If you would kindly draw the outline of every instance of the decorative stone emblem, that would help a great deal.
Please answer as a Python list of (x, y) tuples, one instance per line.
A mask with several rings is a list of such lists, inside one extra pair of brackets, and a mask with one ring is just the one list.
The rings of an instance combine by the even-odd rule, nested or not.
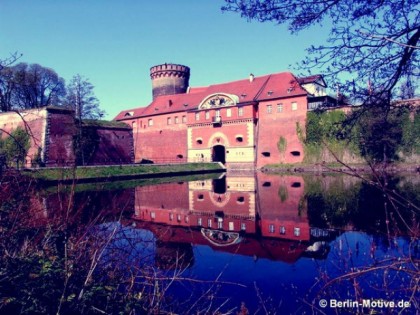
[(221, 93), (216, 93), (218, 94), (213, 94), (207, 97), (200, 103), (199, 108), (200, 109), (208, 109), (216, 107), (231, 106), (236, 105), (239, 99), (236, 95), (233, 95)]

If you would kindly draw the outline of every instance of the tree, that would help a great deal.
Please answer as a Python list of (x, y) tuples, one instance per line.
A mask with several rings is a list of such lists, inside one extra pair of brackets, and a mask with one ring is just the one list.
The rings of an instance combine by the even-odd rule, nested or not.
[(14, 84), (12, 80), (13, 72), (10, 67), (13, 63), (17, 61), (22, 55), (18, 55), (16, 51), (15, 53), (11, 54), (8, 58), (0, 60), (0, 111), (4, 112), (5, 111), (10, 111), (12, 106), (12, 93), (14, 90)]
[(375, 106), (366, 110), (365, 110), (359, 119), (360, 141), (360, 147), (362, 155), (366, 157), (370, 161), (387, 162), (396, 159), (396, 154), (403, 137), (403, 132), (402, 128), (405, 108), (396, 108), (389, 111), (386, 107)]
[(8, 137), (3, 140), (0, 146), (1, 151), (0, 155), (4, 155), (8, 164), (13, 164), (11, 163), (16, 162), (16, 167), (19, 168), (20, 163), (24, 164), (26, 156), (30, 146), (30, 137), (28, 133), (23, 129), (19, 127), (10, 133)]
[[(346, 93), (364, 102), (368, 101), (379, 94), (382, 100), (386, 96), (387, 106), (391, 106), (391, 99), (397, 92), (402, 78), (409, 76), (416, 79), (420, 76), (419, 67), (420, 11), (419, 0), (409, 0), (405, 1), (397, 0), (354, 0), (350, 1), (342, 0), (225, 0), (226, 4), (222, 7), (222, 11), (233, 11), (250, 20), (257, 20), (263, 22), (269, 21), (281, 24), (288, 24), (289, 30), (294, 33), (310, 27), (315, 24), (320, 24), (328, 20), (331, 26), (327, 45), (308, 48), (310, 55), (308, 60), (302, 62), (302, 66), (308, 70), (322, 68), (326, 74), (345, 81), (344, 87)], [(372, 95), (372, 90), (378, 93)]]
[(14, 81), (16, 82), (17, 88), (15, 95), (15, 103), (17, 108), (38, 108), (51, 105), (60, 105), (62, 99), (66, 94), (64, 80), (52, 69), (43, 67), (38, 64), (32, 64), (20, 63), (14, 67)]
[(38, 64), (32, 64), (21, 63), (10, 67), (6, 66), (0, 69), (0, 103), (2, 111), (9, 111), (15, 109), (27, 109), (38, 108), (50, 105), (60, 105), (65, 93), (65, 87), (64, 80), (52, 69), (43, 67)]
[(16, 90), (16, 85), (13, 79), (13, 69), (8, 67), (3, 67), (0, 71), (0, 111), (4, 112), (12, 110), (13, 106), (13, 97), (14, 93)]
[(99, 102), (94, 93), (94, 86), (89, 82), (90, 81), (77, 73), (72, 79), (67, 87), (68, 92), (65, 103), (67, 107), (71, 108), (75, 111), (75, 115), (79, 120), (84, 119), (98, 119), (104, 116), (105, 112), (99, 108)]

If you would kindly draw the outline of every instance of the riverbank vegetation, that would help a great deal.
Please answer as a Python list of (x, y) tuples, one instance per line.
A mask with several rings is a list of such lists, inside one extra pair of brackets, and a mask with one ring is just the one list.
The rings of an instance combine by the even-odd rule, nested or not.
[(301, 139), (304, 145), (305, 155), (304, 164), (326, 163), (334, 163), (338, 160), (347, 164), (403, 163), (418, 163), (420, 159), (420, 118), (418, 109), (413, 109), (408, 106), (399, 106), (389, 110), (378, 107), (356, 109), (348, 115), (339, 110), (307, 112), (306, 135)]

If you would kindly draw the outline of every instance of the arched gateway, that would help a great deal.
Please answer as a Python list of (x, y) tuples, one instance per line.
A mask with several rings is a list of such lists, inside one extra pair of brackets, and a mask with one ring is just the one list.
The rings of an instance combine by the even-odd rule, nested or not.
[(212, 161), (215, 162), (220, 162), (224, 164), (226, 163), (226, 151), (225, 146), (221, 145), (214, 145), (212, 151)]

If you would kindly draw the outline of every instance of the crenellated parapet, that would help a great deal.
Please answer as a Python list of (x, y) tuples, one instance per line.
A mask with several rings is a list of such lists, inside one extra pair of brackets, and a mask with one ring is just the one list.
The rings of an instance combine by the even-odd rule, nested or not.
[(189, 67), (183, 65), (173, 64), (166, 64), (157, 65), (150, 68), (150, 76), (152, 81), (153, 97), (154, 100), (157, 96), (165, 95), (178, 94), (186, 93), (189, 85), (190, 69)]

